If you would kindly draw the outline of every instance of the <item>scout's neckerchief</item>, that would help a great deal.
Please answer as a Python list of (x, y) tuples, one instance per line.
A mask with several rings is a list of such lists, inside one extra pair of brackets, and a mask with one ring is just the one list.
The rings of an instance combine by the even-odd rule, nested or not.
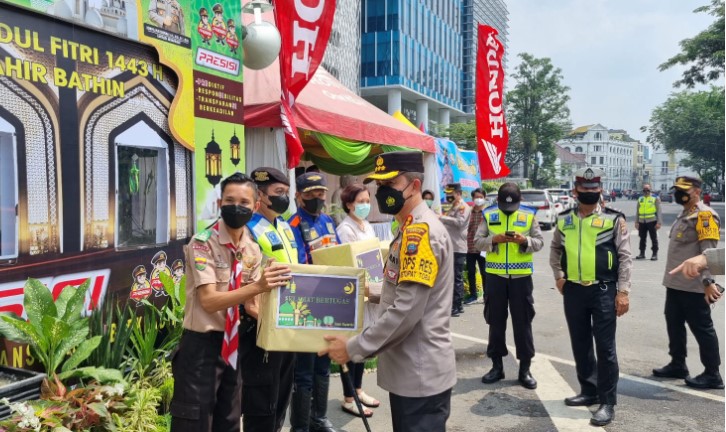
[[(237, 366), (238, 340), (238, 331), (240, 315), (239, 307), (233, 306), (227, 309), (225, 324), (224, 337), (222, 348), (222, 356), (225, 362), (236, 370)], [(232, 254), (233, 260), (231, 268), (228, 290), (229, 292), (239, 289), (241, 285), (242, 273), (242, 251), (236, 249), (232, 243), (225, 244)], [(212, 230), (218, 237), (219, 233), (219, 221), (212, 226)]]

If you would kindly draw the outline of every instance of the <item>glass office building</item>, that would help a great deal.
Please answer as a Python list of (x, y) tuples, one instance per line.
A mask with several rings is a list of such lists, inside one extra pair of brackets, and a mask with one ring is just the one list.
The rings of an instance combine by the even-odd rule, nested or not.
[(325, 69), (345, 86), (354, 92), (359, 94), (361, 57), (360, 30), (361, 0), (337, 0), (333, 26), (322, 64)]
[[(361, 0), (361, 95), (378, 107), (391, 113), (399, 110), (418, 125), (422, 123), (428, 127), (431, 113), (431, 123), (449, 124), (450, 117), (471, 117), (472, 110), (467, 111), (465, 104), (473, 102), (473, 88), (475, 77), (475, 69), (472, 62), (476, 55), (475, 44), (472, 50), (471, 34), (477, 20), (497, 27), (501, 21), (506, 33), (506, 9), (502, 0)], [(498, 17), (496, 22), (489, 17), (493, 15)], [(465, 98), (470, 92), (471, 99)], [(465, 38), (468, 30), (469, 39)]]

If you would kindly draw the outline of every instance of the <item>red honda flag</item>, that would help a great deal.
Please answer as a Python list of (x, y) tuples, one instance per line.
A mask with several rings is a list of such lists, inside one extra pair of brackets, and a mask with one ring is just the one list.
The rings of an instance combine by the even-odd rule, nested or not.
[(286, 138), (288, 168), (294, 168), (299, 164), (303, 149), (292, 113), (292, 108), (297, 97), (310, 80), (321, 62), (331, 33), (335, 8), (335, 0), (275, 0), (275, 21), (281, 37), (281, 47), (279, 56), (281, 84), (281, 116)]
[(478, 47), (476, 73), (476, 107), (477, 149), (482, 179), (493, 179), (507, 176), (510, 172), (504, 161), (509, 137), (504, 114), (503, 103), (503, 93), (504, 71), (502, 63), (505, 48), (497, 38), (498, 31), (490, 26), (479, 24), (478, 29)]

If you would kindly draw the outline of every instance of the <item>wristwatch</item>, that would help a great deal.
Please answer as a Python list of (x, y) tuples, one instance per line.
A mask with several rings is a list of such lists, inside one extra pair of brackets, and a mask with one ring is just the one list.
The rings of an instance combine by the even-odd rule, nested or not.
[(706, 287), (711, 286), (709, 285), (714, 284), (717, 282), (712, 278), (706, 278), (702, 280), (703, 286)]

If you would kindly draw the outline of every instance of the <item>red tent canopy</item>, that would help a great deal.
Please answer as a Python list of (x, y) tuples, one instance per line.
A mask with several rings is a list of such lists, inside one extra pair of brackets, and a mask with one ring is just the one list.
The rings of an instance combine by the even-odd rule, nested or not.
[[(300, 94), (293, 108), (296, 124), (300, 128), (336, 136), (350, 140), (379, 144), (402, 146), (418, 149), (428, 152), (435, 152), (435, 142), (433, 137), (412, 129), (358, 96), (340, 83), (322, 67), (318, 68), (312, 79)], [(259, 71), (244, 68), (244, 123), (246, 127), (281, 127), (279, 62), (275, 61), (271, 66)]]

